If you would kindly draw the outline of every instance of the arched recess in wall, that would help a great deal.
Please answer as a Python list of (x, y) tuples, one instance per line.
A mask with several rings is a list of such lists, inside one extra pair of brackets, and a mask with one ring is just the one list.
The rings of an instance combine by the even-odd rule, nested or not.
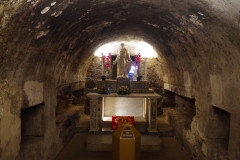
[[(129, 75), (132, 81), (133, 80), (134, 73), (134, 69), (135, 70), (138, 70), (137, 75), (142, 75), (144, 79), (147, 79), (147, 63), (148, 59), (155, 58), (159, 57), (157, 52), (153, 46), (152, 46), (148, 43), (144, 41), (136, 40), (132, 40), (128, 41), (114, 41), (107, 43), (104, 44), (99, 47), (94, 51), (94, 55), (95, 59), (89, 67), (88, 73), (87, 77), (90, 78), (98, 79), (101, 75), (105, 75), (109, 76), (110, 79), (116, 79), (116, 65), (112, 64), (118, 54), (121, 48), (121, 44), (123, 43), (125, 48), (126, 48), (130, 56), (132, 61), (133, 61), (131, 65)], [(140, 61), (141, 61), (138, 69), (137, 69), (136, 64), (136, 56), (138, 56)], [(105, 59), (104, 61), (104, 57), (110, 57), (109, 61)], [(94, 77), (92, 76), (95, 75)]]

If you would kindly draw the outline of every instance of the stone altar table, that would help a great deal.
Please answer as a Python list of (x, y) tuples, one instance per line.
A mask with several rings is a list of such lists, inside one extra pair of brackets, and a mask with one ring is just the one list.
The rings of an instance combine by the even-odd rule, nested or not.
[(157, 99), (161, 97), (161, 96), (155, 93), (148, 93), (144, 94), (140, 93), (134, 93), (127, 95), (118, 95), (117, 93), (105, 94), (101, 94), (90, 92), (92, 93), (88, 93), (87, 96), (90, 97), (90, 131), (88, 132), (98, 132), (99, 130), (99, 125), (98, 121), (99, 109), (100, 108), (99, 103), (101, 98), (107, 97), (126, 98), (126, 99), (131, 98), (131, 99), (136, 98), (141, 98), (146, 99), (147, 117), (148, 129), (147, 127), (148, 132), (153, 133), (157, 133)]
[[(154, 91), (153, 90), (149, 88), (149, 81), (145, 80), (140, 80), (142, 81), (130, 81), (131, 91), (131, 93), (154, 93)], [(99, 88), (106, 86), (111, 88), (111, 92), (114, 93), (116, 92), (117, 82), (116, 80), (109, 80), (101, 81), (103, 80), (98, 80), (96, 84), (96, 87)]]

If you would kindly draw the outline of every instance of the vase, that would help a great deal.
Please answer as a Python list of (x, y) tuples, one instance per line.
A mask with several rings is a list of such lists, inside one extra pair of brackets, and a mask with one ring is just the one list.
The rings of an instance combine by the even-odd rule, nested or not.
[(105, 81), (106, 80), (106, 76), (101, 76), (102, 80)]
[(140, 81), (141, 79), (141, 77), (137, 77), (137, 81)]

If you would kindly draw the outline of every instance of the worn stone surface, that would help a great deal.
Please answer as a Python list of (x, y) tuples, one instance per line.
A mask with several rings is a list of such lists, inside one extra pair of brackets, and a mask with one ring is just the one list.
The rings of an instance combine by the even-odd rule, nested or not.
[(58, 86), (57, 88), (58, 94), (57, 92), (58, 96), (64, 96), (72, 93), (73, 92), (77, 91), (86, 87), (85, 86), (86, 81), (81, 81), (83, 80), (78, 81), (78, 80), (75, 82), (71, 83)]
[(8, 82), (6, 81), (0, 81), (0, 129), (0, 158), (3, 159), (13, 159), (17, 158), (20, 152), (21, 131), (20, 114), (20, 110), (22, 106), (23, 98), (23, 91), (17, 86), (10, 86)]
[(28, 136), (22, 136), (21, 139), (21, 151), (20, 158), (23, 159), (27, 159), (25, 160), (32, 159), (31, 157), (34, 157), (34, 159), (39, 160), (43, 159), (43, 139), (42, 137)]
[[(83, 89), (73, 92), (74, 96), (75, 96), (72, 103), (74, 105), (83, 105), (84, 107), (84, 113), (88, 115), (90, 115), (90, 101), (89, 97), (86, 96), (86, 94), (92, 91), (92, 87), (88, 85), (86, 85), (86, 87), (90, 87), (91, 88), (87, 88)], [(95, 87), (95, 82), (94, 85)]]
[[(223, 159), (210, 140), (207, 135), (210, 126), (212, 105), (224, 110), (231, 114), (229, 140), (227, 152), (228, 159), (238, 159), (240, 155), (239, 147), (240, 139), (239, 135), (240, 129), (239, 105), (240, 79), (239, 61), (240, 57), (239, 12), (240, 4), (239, 0), (220, 1), (216, 0), (192, 0), (172, 1), (160, 0), (156, 1), (142, 0), (137, 1), (127, 0), (109, 0), (103, 1), (87, 0), (60, 0), (55, 3), (44, 0), (39, 1), (33, 0), (25, 1), (7, 0), (0, 3), (0, 98), (0, 146), (2, 159), (15, 159), (20, 153), (19, 143), (20, 139), (20, 108), (25, 107), (27, 103), (36, 104), (41, 103), (38, 95), (29, 101), (29, 94), (24, 93), (24, 84), (30, 82), (37, 82), (43, 85), (42, 93), (43, 97), (41, 101), (45, 104), (43, 117), (46, 122), (43, 143), (42, 159), (53, 159), (62, 147), (61, 138), (54, 136), (59, 134), (56, 128), (56, 117), (57, 95), (62, 96), (73, 91), (80, 89), (73, 83), (82, 81), (93, 80), (92, 82), (102, 74), (100, 60), (93, 55), (94, 51), (104, 43), (116, 41), (142, 40), (151, 44), (158, 54), (156, 58), (148, 60), (148, 77), (154, 88), (163, 88), (181, 96), (195, 100), (196, 114), (190, 124), (192, 128), (187, 133), (179, 134), (179, 140), (183, 138), (193, 158), (198, 159)], [(62, 90), (58, 93), (58, 86), (68, 86)], [(170, 99), (165, 99), (166, 104), (171, 103)], [(89, 83), (89, 86), (94, 86), (94, 83)], [(189, 119), (184, 115), (182, 119)]]
[(215, 106), (219, 106), (224, 107), (223, 104), (223, 94), (222, 81), (222, 77), (218, 75), (210, 75), (211, 86), (211, 90), (212, 104)]
[(74, 100), (74, 96), (71, 92), (70, 94), (68, 94), (64, 96), (58, 96), (57, 99), (56, 114), (56, 116), (63, 114), (66, 109), (72, 106), (73, 98)]
[(56, 120), (57, 128), (57, 129), (59, 133), (58, 135), (61, 140), (61, 145), (64, 146), (68, 142), (75, 132), (75, 126), (77, 123), (80, 117), (83, 112), (83, 107), (79, 106), (75, 106), (68, 108), (64, 113), (58, 116)]
[(24, 90), (26, 93), (28, 101), (29, 102), (28, 107), (29, 107), (43, 103), (43, 83), (41, 83), (33, 81), (29, 81), (24, 83)]
[(229, 134), (230, 122), (229, 117), (230, 119), (229, 113), (220, 109), (216, 109), (211, 112), (211, 116), (207, 115), (204, 120), (206, 124), (208, 119), (210, 119), (210, 125), (205, 124), (205, 127), (207, 127), (207, 133), (203, 136), (199, 130), (199, 121), (202, 119), (199, 119), (196, 110), (195, 104), (193, 99), (185, 98), (181, 96), (175, 95), (176, 108), (171, 106), (163, 109), (164, 114), (163, 115), (168, 122), (174, 127), (174, 135), (182, 146), (184, 150), (190, 159), (227, 159), (228, 156), (227, 153), (229, 142)]

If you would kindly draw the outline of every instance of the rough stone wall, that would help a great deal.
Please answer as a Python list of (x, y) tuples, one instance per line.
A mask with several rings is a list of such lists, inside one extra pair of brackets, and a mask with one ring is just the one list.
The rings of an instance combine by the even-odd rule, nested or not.
[[(0, 94), (0, 132), (0, 145), (1, 151), (0, 159), (8, 160), (15, 159), (19, 159), (23, 158), (28, 155), (37, 157), (36, 154), (41, 153), (38, 157), (45, 159), (49, 159), (45, 157), (55, 157), (56, 154), (61, 148), (58, 149), (57, 141), (57, 137), (51, 137), (52, 134), (56, 134), (56, 130), (54, 130), (55, 123), (55, 108), (53, 103), (55, 98), (53, 93), (50, 91), (55, 91), (50, 87), (46, 90), (43, 86), (44, 93), (40, 92), (40, 95), (36, 94), (34, 99), (31, 94), (29, 98), (28, 95), (24, 90), (24, 87), (11, 84), (7, 81), (1, 81), (0, 84), (1, 89)], [(39, 106), (42, 108), (37, 113), (32, 115), (34, 119), (24, 121), (24, 117), (21, 121), (21, 115), (22, 109), (29, 108), (31, 111), (31, 106), (28, 105), (33, 103), (31, 102), (38, 102), (33, 105), (44, 102), (46, 106)], [(35, 138), (32, 139), (31, 136), (43, 137), (35, 144)], [(49, 148), (49, 144), (51, 148), (47, 151), (42, 152), (45, 147)], [(43, 101), (38, 101), (43, 94)], [(21, 127), (25, 127), (26, 130), (21, 131)], [(20, 155), (20, 151), (24, 152), (25, 154)], [(23, 135), (28, 135), (26, 136), (30, 138), (23, 137)], [(31, 122), (31, 128), (27, 129), (30, 125)], [(34, 150), (38, 150), (40, 152), (35, 152)], [(31, 117), (29, 113), (29, 118)], [(51, 101), (47, 101), (51, 99)], [(28, 153), (32, 151), (32, 153)], [(52, 93), (49, 95), (47, 94)], [(36, 125), (33, 124), (36, 123)]]
[(24, 95), (23, 97), (23, 92), (20, 87), (14, 85), (10, 85), (7, 81), (0, 81), (0, 134), (0, 159), (10, 160), (19, 158), (20, 147), (21, 135), (21, 126), (20, 119), (21, 115), (20, 114), (20, 110), (24, 104), (23, 103)]
[(69, 141), (75, 133), (75, 126), (79, 121), (79, 119), (83, 113), (83, 107), (79, 106), (72, 106), (68, 108), (67, 108), (62, 114), (57, 116), (56, 119), (57, 136), (59, 141), (58, 147), (61, 148), (65, 146)]
[(24, 83), (24, 91), (26, 94), (27, 99), (28, 103), (29, 104), (25, 106), (25, 107), (37, 105), (43, 103), (43, 83), (40, 83), (36, 81), (29, 81)]
[[(234, 46), (235, 40), (231, 42), (228, 40), (221, 44), (216, 43), (213, 46), (216, 50), (210, 50), (206, 42), (200, 42), (201, 47), (191, 52), (202, 52), (199, 50), (204, 50), (203, 52), (211, 53), (209, 58), (218, 60), (211, 63), (207, 57), (192, 59), (191, 60), (192, 65), (187, 66), (190, 63), (184, 63), (183, 58), (176, 54), (177, 60), (172, 61), (180, 64), (177, 69), (173, 65), (166, 67), (167, 63), (154, 67), (154, 73), (159, 74), (159, 79), (163, 79), (164, 85), (164, 89), (174, 92), (185, 97), (196, 99), (196, 113), (197, 115), (192, 123), (192, 129), (188, 134), (192, 137), (198, 137), (196, 141), (202, 142), (197, 145), (192, 142), (189, 148), (194, 152), (196, 152), (193, 157), (197, 157), (202, 152), (206, 157), (206, 159), (218, 159), (223, 155), (216, 155), (221, 152), (212, 149), (212, 146), (216, 146), (209, 143), (207, 136), (208, 131), (211, 129), (209, 125), (211, 115), (210, 110), (212, 105), (219, 107), (231, 113), (231, 123), (230, 136), (228, 154), (230, 159), (236, 159), (239, 152), (237, 148), (239, 140), (235, 133), (239, 132), (238, 118), (235, 114), (240, 112), (236, 108), (238, 105), (237, 98), (237, 94), (239, 77), (237, 72), (239, 72), (233, 68), (240, 66), (233, 61), (239, 58), (239, 50)], [(213, 54), (217, 49), (221, 53), (215, 56)], [(230, 36), (222, 35), (222, 38), (226, 38)], [(199, 147), (193, 150), (193, 146), (197, 146)], [(164, 72), (158, 72), (165, 68)], [(181, 135), (187, 137), (186, 133)], [(174, 52), (179, 53), (175, 49)], [(226, 48), (230, 49), (227, 52)], [(217, 29), (222, 30), (216, 26)], [(224, 157), (227, 155), (223, 153)], [(219, 37), (219, 35), (215, 37)]]
[[(73, 105), (80, 105), (84, 106), (84, 113), (88, 115), (90, 115), (90, 98), (85, 95), (93, 90), (90, 90), (94, 88), (91, 86), (86, 85), (86, 88), (73, 92), (74, 96), (75, 96), (73, 100)], [(95, 82), (94, 85), (95, 87)]]
[[(204, 115), (198, 116), (199, 112), (196, 108), (194, 99), (187, 98), (177, 95), (175, 95), (174, 101), (177, 103), (176, 107), (169, 106), (163, 108), (163, 114), (168, 122), (173, 126), (175, 131), (174, 134), (176, 138), (183, 148), (183, 149), (189, 157), (189, 159), (197, 159), (201, 160), (204, 159), (208, 160), (213, 159), (219, 159), (224, 160), (228, 159), (229, 138), (230, 118), (229, 113), (223, 113), (227, 111), (220, 110), (222, 109), (217, 109), (216, 113), (210, 112), (211, 116), (205, 115), (205, 119), (198, 118), (201, 116), (202, 118)], [(200, 132), (199, 131), (202, 126), (198, 126), (199, 122), (205, 122), (208, 128), (208, 132), (205, 135)], [(210, 119), (210, 125), (207, 123)]]
[[(227, 143), (223, 141), (219, 142), (218, 140), (209, 137), (209, 133), (213, 128), (213, 124), (219, 126), (218, 128), (225, 128), (222, 126), (220, 127), (221, 120), (214, 120), (210, 117), (213, 117), (211, 110), (212, 106), (216, 105), (217, 106), (228, 112), (231, 107), (227, 109), (225, 104), (228, 98), (224, 98), (224, 94), (226, 94), (226, 89), (224, 92), (223, 89), (222, 76), (216, 74), (222, 74), (224, 69), (214, 66), (210, 76), (209, 77), (208, 82), (204, 81), (204, 85), (198, 88), (195, 86), (198, 86), (195, 80), (194, 76), (194, 72), (185, 71), (177, 70), (174, 72), (176, 75), (172, 77), (165, 76), (167, 72), (169, 72), (165, 62), (155, 65), (154, 62), (158, 59), (153, 59), (148, 63), (150, 67), (151, 66), (148, 70), (149, 78), (153, 77), (152, 84), (157, 87), (161, 88), (162, 85), (165, 90), (169, 90), (173, 93), (181, 95), (174, 98), (169, 95), (164, 95), (160, 105), (167, 107), (172, 107), (170, 108), (163, 108), (164, 115), (168, 115), (170, 117), (169, 122), (173, 125), (175, 129), (175, 133), (176, 137), (187, 153), (187, 155), (192, 155), (188, 158), (193, 159), (227, 159), (231, 156), (234, 160), (237, 153), (233, 150), (231, 150), (231, 145), (235, 145), (235, 142), (231, 142), (231, 130), (236, 127), (231, 126), (229, 140)], [(184, 114), (184, 110), (188, 111), (189, 102), (188, 98), (195, 99), (194, 106), (195, 111), (196, 115), (193, 117), (192, 115)], [(209, 91), (204, 91), (209, 87), (206, 87), (209, 82), (211, 86)], [(234, 124), (236, 120), (232, 119), (231, 120), (230, 124)], [(178, 79), (178, 84), (174, 85), (174, 80)], [(181, 72), (182, 77), (178, 78), (177, 77)], [(159, 94), (163, 95), (165, 94), (159, 90)], [(172, 108), (174, 103), (177, 103), (176, 107)], [(233, 92), (229, 92), (230, 95), (233, 95)], [(158, 75), (159, 79), (154, 75)], [(157, 81), (160, 83), (153, 83)], [(163, 80), (164, 84), (160, 82)], [(227, 91), (231, 91), (228, 88)], [(181, 110), (178, 110), (180, 106)], [(228, 146), (228, 149), (225, 148)], [(227, 83), (223, 84), (226, 85)]]
[(92, 60), (89, 66), (89, 68), (87, 72), (87, 80), (92, 80), (101, 79), (102, 73), (102, 62), (100, 57), (96, 57), (92, 58)]
[(74, 98), (73, 94), (71, 93), (69, 93), (69, 94), (61, 96), (58, 96), (57, 99), (56, 114), (56, 116), (63, 114), (66, 109), (72, 106), (72, 102)]
[(57, 102), (57, 98), (56, 100), (57, 94), (57, 93), (55, 85), (51, 83), (44, 83), (43, 91), (44, 90), (43, 96), (44, 104), (45, 104), (44, 113), (45, 129), (43, 143), (43, 156), (42, 154), (43, 159), (51, 159), (51, 158), (56, 156), (56, 155), (62, 148), (60, 141), (58, 136), (51, 136), (54, 135), (58, 135), (58, 133), (56, 129), (56, 120), (55, 113)]
[(55, 122), (54, 126), (56, 130), (56, 137), (57, 143), (55, 142), (52, 144), (55, 145), (57, 151), (56, 151), (54, 156), (67, 144), (74, 134), (75, 132), (75, 126), (79, 121), (79, 119), (84, 112), (85, 109), (83, 99), (79, 101), (77, 101), (78, 97), (77, 93), (84, 89), (85, 87), (85, 81), (78, 81), (80, 82), (75, 82), (68, 84), (62, 85), (57, 87), (57, 92), (58, 90), (57, 97), (57, 103), (55, 108), (54, 106), (55, 112)]

